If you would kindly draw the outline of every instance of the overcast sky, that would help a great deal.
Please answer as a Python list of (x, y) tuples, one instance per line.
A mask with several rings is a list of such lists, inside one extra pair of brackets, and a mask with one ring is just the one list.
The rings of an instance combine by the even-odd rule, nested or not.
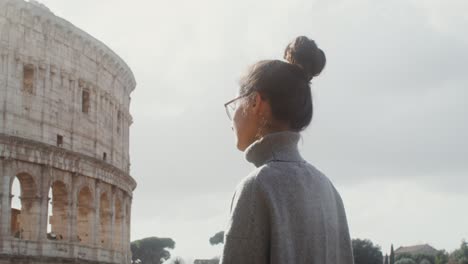
[(105, 43), (124, 59), (133, 70), (138, 84), (132, 96), (131, 112), (135, 120), (131, 128), (131, 174), (139, 184), (134, 193), (132, 217), (132, 241), (149, 236), (170, 237), (176, 241), (176, 250), (172, 253), (183, 257), (212, 258), (222, 248), (209, 245), (208, 238), (224, 227), (231, 196), (236, 185), (253, 168), (235, 148), (233, 135), (222, 104), (236, 96), (238, 79), (249, 65), (261, 59), (281, 59), (286, 44), (299, 35), (305, 35), (315, 40), (327, 55), (327, 65), (321, 76), (312, 81), (315, 110), (313, 124), (304, 132), (300, 147), (305, 158), (325, 173), (333, 182), (344, 199), (352, 238), (368, 238), (383, 247), (384, 254), (389, 252), (390, 242), (396, 246), (428, 243), (439, 249), (454, 250), (464, 238), (468, 239), (468, 106), (468, 49), (468, 0), (292, 0), (284, 1), (262, 0), (251, 1), (189, 0), (156, 1), (152, 0), (42, 0), (56, 15), (61, 16)]

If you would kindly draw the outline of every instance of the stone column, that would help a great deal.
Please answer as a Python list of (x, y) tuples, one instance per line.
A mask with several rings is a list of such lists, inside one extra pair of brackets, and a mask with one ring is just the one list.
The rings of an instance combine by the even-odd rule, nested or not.
[(101, 187), (100, 185), (100, 181), (95, 179), (94, 184), (94, 216), (92, 224), (91, 222), (92, 231), (91, 229), (92, 239), (92, 245), (95, 246), (99, 247), (101, 243), (100, 242), (100, 191)]
[(117, 239), (114, 237), (115, 221), (115, 199), (116, 195), (115, 191), (115, 187), (113, 186), (111, 190), (110, 197), (110, 206), (111, 210), (110, 214), (111, 222), (110, 233), (110, 237), (109, 235), (110, 240), (108, 244), (109, 245), (109, 249), (114, 250), (114, 242), (113, 244), (114, 239)]
[(0, 160), (0, 237), (5, 237), (10, 236), (11, 208), (11, 199), (10, 194), (11, 196), (10, 189), (11, 175), (9, 166), (9, 162), (2, 158)]
[(68, 226), (69, 241), (75, 243), (79, 242), (78, 241), (77, 236), (77, 217), (78, 211), (77, 213), (78, 196), (78, 192), (77, 188), (78, 182), (77, 182), (79, 177), (76, 173), (72, 173), (71, 176), (71, 185), (69, 197), (70, 208)]
[[(73, 77), (72, 87), (70, 87), (71, 91), (71, 102), (74, 109), (79, 109), (77, 103), (77, 97), (78, 87), (77, 82), (78, 84), (78, 79), (73, 76), (72, 79)], [(71, 114), (71, 124), (70, 143), (70, 149), (73, 151), (78, 151), (75, 149), (74, 132), (76, 128), (75, 127), (75, 118), (77, 114), (78, 111), (73, 111)]]
[[(64, 242), (73, 242), (72, 237), (73, 239), (72, 233), (73, 209), (73, 204), (76, 204), (76, 199), (74, 195), (73, 182), (73, 173), (68, 173), (67, 176), (69, 178), (68, 182), (70, 183), (67, 187), (67, 199), (66, 210), (67, 226), (64, 228), (66, 229), (65, 234), (66, 234)], [(75, 208), (75, 213), (76, 211), (76, 206)]]
[[(123, 210), (123, 222), (124, 220), (123, 227), (122, 244), (123, 248), (123, 252), (124, 256), (128, 263), (131, 261), (130, 242), (130, 217), (131, 199), (128, 195), (124, 195), (123, 204), (124, 205)], [(127, 208), (129, 208), (128, 210), (127, 212)]]
[(131, 226), (131, 197), (128, 197), (127, 204), (128, 202), (128, 207), (129, 209), (127, 213), (128, 215), (126, 216), (128, 220), (128, 222), (126, 226), (127, 230), (126, 231), (126, 240), (127, 248), (129, 248), (130, 244), (131, 236), (130, 232)]
[[(3, 71), (2, 74), (4, 76), (0, 77), (4, 80), (3, 86), (5, 87), (2, 89), (0, 89), (0, 98), (2, 98), (1, 102), (1, 109), (7, 109), (6, 104), (7, 106), (8, 98), (8, 93), (9, 89), (8, 84), (8, 78), (9, 72), (8, 72), (10, 61), (8, 54), (8, 49), (4, 48), (4, 49), (0, 50), (1, 62), (2, 63), (1, 67)], [(3, 124), (7, 124), (6, 120), (6, 115), (1, 114), (3, 115), (0, 115), (0, 120)], [(2, 37), (2, 32), (0, 32), (0, 41)], [(6, 24), (4, 27), (7, 28)]]
[(29, 197), (25, 197), (21, 196), (20, 200), (21, 200), (22, 207), (20, 216), (21, 226), (21, 231), (20, 238), (26, 240), (37, 241), (40, 239), (39, 235), (42, 228), (40, 224), (41, 212), (41, 202), (42, 198), (36, 195)]
[(3, 228), (4, 218), (6, 217), (6, 213), (4, 209), (6, 206), (4, 199), (4, 198), (7, 194), (5, 186), (6, 176), (4, 173), (4, 161), (2, 157), (0, 160), (0, 237), (4, 237), (3, 234)]
[(41, 241), (46, 240), (47, 238), (48, 212), (49, 203), (50, 199), (49, 194), (51, 174), (51, 168), (47, 165), (43, 165), (41, 170), (41, 174), (40, 181), (38, 184), (39, 192), (39, 198), (40, 208), (38, 220), (38, 236), (39, 234), (38, 240)]
[[(72, 220), (73, 200), (72, 202), (69, 198), (66, 203), (65, 205), (66, 211), (64, 216), (66, 217), (66, 222), (64, 240), (62, 241), (67, 242), (72, 242), (71, 230)], [(70, 198), (73, 196), (69, 195), (66, 197)], [(70, 191), (72, 190), (68, 189), (69, 192), (72, 192)]]
[(121, 245), (123, 258), (126, 260), (128, 259), (128, 254), (126, 237), (127, 237), (126, 233), (127, 227), (127, 214), (126, 210), (127, 206), (127, 199), (125, 193), (122, 197), (122, 215), (123, 217), (122, 222), (122, 226)]
[(0, 190), (2, 207), (1, 205), (0, 226), (0, 237), (11, 236), (11, 201), (12, 199), (10, 186), (12, 178), (11, 160), (7, 159), (0, 159), (0, 174), (1, 188)]
[[(38, 74), (42, 79), (41, 96), (46, 96), (48, 91), (47, 90), (48, 86), (49, 88), (50, 70), (49, 65), (45, 64), (46, 63), (41, 63), (39, 67), (39, 74)], [(45, 104), (41, 104), (41, 124), (44, 124), (44, 118), (47, 113), (45, 112), (46, 110)], [(47, 126), (41, 125), (41, 139), (45, 141), (45, 137), (44, 136), (46, 132), (45, 130)], [(37, 91), (38, 93), (37, 94), (39, 95), (39, 91)]]

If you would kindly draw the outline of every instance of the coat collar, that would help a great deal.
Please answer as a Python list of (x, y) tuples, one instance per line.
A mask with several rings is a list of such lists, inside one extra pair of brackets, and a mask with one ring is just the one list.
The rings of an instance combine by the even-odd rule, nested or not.
[(252, 143), (245, 151), (245, 156), (246, 160), (252, 163), (257, 167), (259, 167), (270, 161), (300, 162), (304, 161), (298, 150), (298, 142), (301, 136), (300, 133), (291, 131), (285, 131), (281, 132), (277, 132), (268, 134)]

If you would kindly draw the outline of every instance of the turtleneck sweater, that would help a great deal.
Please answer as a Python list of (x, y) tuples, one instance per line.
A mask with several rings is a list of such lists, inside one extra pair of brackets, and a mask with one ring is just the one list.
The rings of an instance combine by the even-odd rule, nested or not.
[(313, 166), (304, 160), (300, 154), (297, 146), (301, 135), (296, 132), (287, 131), (269, 134), (251, 144), (245, 151), (245, 158), (256, 167), (237, 187), (232, 199), (229, 219), (225, 231), (225, 242), (220, 261), (221, 264), (352, 264), (353, 256), (348, 226), (344, 206), (340, 195), (327, 177)]

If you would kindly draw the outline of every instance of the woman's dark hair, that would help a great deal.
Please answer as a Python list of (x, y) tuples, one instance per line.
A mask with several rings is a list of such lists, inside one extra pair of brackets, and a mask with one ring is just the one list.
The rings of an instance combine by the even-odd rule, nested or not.
[(313, 113), (313, 106), (310, 85), (312, 78), (319, 75), (323, 69), (326, 63), (326, 58), (324, 52), (318, 48), (314, 41), (304, 36), (300, 36), (288, 45), (284, 53), (284, 57), (288, 62), (277, 60), (269, 60), (261, 61), (253, 65), (246, 76), (241, 80), (240, 91), (241, 94), (247, 94), (255, 91), (259, 92), (263, 99), (269, 100), (274, 120), (287, 122), (292, 130), (298, 131), (302, 131), (310, 124)]

